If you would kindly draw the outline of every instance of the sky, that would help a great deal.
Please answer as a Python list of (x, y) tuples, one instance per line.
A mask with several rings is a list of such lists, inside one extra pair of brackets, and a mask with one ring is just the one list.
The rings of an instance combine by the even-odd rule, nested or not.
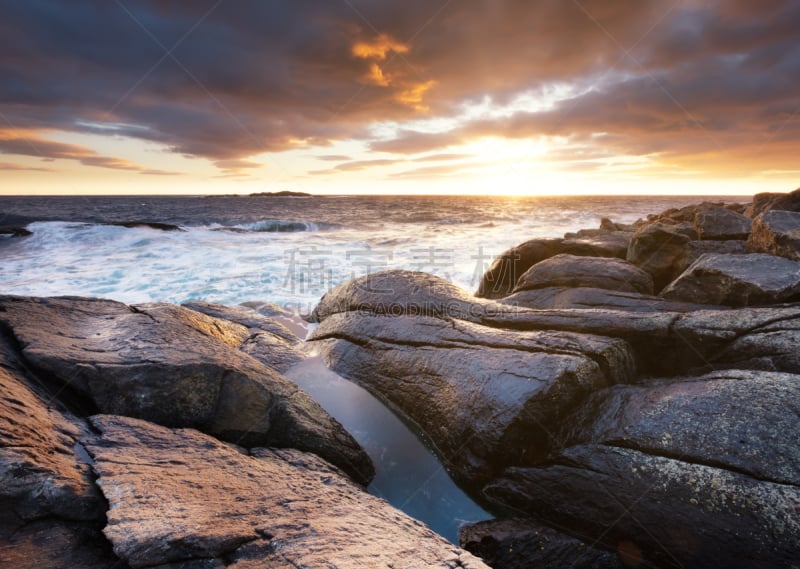
[(324, 194), (369, 193), (528, 195), (591, 194), (679, 194), (726, 195), (793, 190), (800, 185), (800, 0), (209, 0), (0, 0), (0, 194), (240, 194), (288, 190)]

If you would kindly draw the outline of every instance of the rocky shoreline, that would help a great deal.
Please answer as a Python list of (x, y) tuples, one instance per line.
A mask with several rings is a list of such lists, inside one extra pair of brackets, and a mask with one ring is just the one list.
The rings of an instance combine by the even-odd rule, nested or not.
[[(100, 299), (0, 297), (0, 565), (20, 568), (423, 567), (797, 567), (800, 549), (800, 194), (758, 194), (750, 205), (702, 204), (665, 212), (628, 226), (604, 219), (599, 228), (523, 243), (497, 258), (474, 296), (434, 276), (409, 271), (387, 271), (345, 283), (323, 296), (312, 317), (319, 325), (305, 344), (280, 322), (279, 307), (227, 307), (205, 303), (128, 305)], [(283, 374), (313, 349), (331, 369), (368, 389), (429, 440), (454, 479), (497, 518), (462, 527), (460, 549), (363, 489), (375, 473), (371, 460), (344, 428)]]

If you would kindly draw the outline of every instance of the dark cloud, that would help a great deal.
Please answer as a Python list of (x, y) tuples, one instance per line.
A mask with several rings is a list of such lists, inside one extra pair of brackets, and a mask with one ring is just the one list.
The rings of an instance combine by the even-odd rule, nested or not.
[[(522, 93), (545, 93), (557, 86), (570, 85), (576, 94), (547, 111), (518, 113), (502, 119), (475, 119), (448, 132), (432, 134), (403, 130), (392, 140), (371, 140), (371, 150), (404, 154), (438, 151), (478, 136), (531, 137), (554, 134), (588, 147), (599, 142), (592, 134), (608, 133), (602, 142), (618, 153), (670, 157), (692, 163), (705, 159), (737, 159), (757, 151), (770, 166), (785, 166), (786, 148), (798, 142), (796, 114), (800, 105), (800, 54), (796, 32), (800, 27), (800, 4), (795, 0), (735, 0), (664, 2), (653, 0), (477, 0), (444, 3), (418, 0), (298, 0), (176, 1), (137, 0), (68, 2), (39, 0), (3, 1), (0, 31), (5, 46), (0, 52), (0, 105), (9, 122), (27, 131), (108, 132), (104, 124), (113, 124), (113, 134), (162, 143), (180, 154), (211, 159), (227, 174), (249, 170), (248, 157), (292, 148), (325, 145), (334, 140), (369, 140), (371, 123), (440, 116), (457, 117), (464, 102), (490, 99), (504, 105)], [(33, 141), (41, 151), (34, 154), (24, 140), (0, 141), (2, 152), (77, 160), (89, 165), (143, 172), (130, 162), (59, 145), (40, 137)], [(358, 161), (321, 156), (320, 160), (342, 160), (336, 171), (362, 169)], [(362, 167), (386, 165), (370, 159)]]

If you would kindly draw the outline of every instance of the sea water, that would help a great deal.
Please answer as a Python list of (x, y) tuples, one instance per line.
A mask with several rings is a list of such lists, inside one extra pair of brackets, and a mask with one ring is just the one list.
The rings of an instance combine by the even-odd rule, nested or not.
[[(427, 271), (473, 292), (495, 255), (514, 245), (535, 237), (555, 237), (581, 228), (598, 226), (602, 217), (628, 224), (651, 213), (703, 200), (697, 197), (585, 197), (539, 198), (350, 196), (302, 197), (0, 197), (0, 226), (19, 223), (22, 215), (32, 236), (0, 239), (0, 294), (49, 296), (72, 295), (108, 298), (128, 303), (206, 301), (233, 305), (248, 301), (274, 302), (301, 316), (310, 313), (322, 294), (343, 281), (390, 268)], [(328, 370), (315, 356), (297, 365), (286, 374), (342, 423), (373, 459), (378, 474), (369, 489), (456, 543), (459, 524), (491, 517), (455, 485), (429, 448), (369, 392)], [(147, 226), (127, 227), (107, 224), (131, 221), (170, 224), (179, 228), (171, 232)], [(740, 198), (713, 198), (717, 201), (744, 201)]]

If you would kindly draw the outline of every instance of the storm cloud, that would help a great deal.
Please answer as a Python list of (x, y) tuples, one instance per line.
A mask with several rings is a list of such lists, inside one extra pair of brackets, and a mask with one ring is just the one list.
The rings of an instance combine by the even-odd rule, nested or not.
[[(392, 153), (336, 166), (335, 172), (384, 166), (409, 154), (445, 150), (484, 135), (511, 139), (556, 135), (574, 146), (576, 167), (590, 147), (603, 145), (604, 152), (655, 156), (685, 164), (731, 162), (761, 168), (795, 168), (792, 153), (800, 138), (797, 114), (800, 107), (800, 3), (790, 0), (749, 1), (563, 0), (293, 0), (208, 0), (182, 1), (128, 0), (2, 2), (0, 66), (0, 153), (72, 159), (87, 165), (147, 172), (138, 165), (47, 139), (47, 132), (103, 133), (160, 143), (178, 154), (212, 160), (223, 173), (255, 169), (252, 156), (302, 147), (324, 148), (339, 140), (363, 141), (376, 153)], [(502, 116), (464, 116), (465, 107), (485, 101), (501, 108), (523, 95), (537, 97), (557, 88), (567, 93), (542, 109), (517, 109)], [(432, 118), (453, 119), (452, 127), (433, 132), (415, 129), (412, 122)], [(374, 123), (401, 124), (394, 136), (375, 137)]]

